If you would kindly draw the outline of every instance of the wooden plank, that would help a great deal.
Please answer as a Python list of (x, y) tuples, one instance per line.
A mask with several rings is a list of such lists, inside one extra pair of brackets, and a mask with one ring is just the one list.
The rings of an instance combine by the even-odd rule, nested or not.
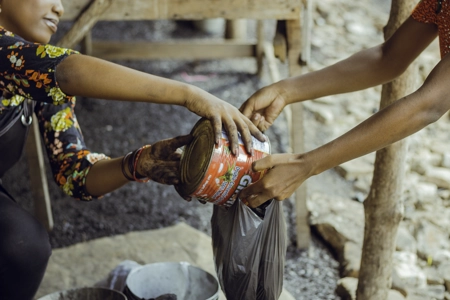
[(26, 145), (26, 151), (29, 168), (30, 179), (32, 196), (34, 200), (34, 209), (36, 217), (44, 226), (50, 232), (53, 228), (54, 223), (53, 220), (50, 198), (48, 190), (48, 184), (44, 164), (44, 157), (38, 124), (36, 116), (33, 115), (33, 121), (30, 130)]
[(125, 43), (119, 42), (111, 42), (103, 41), (93, 42), (93, 56), (108, 60), (118, 60), (125, 59), (129, 60), (176, 59), (186, 59), (193, 60), (214, 59), (240, 57), (254, 57), (256, 49), (256, 42), (227, 40), (216, 42), (209, 40), (201, 40), (193, 41), (191, 40), (187, 42), (177, 41), (163, 43), (141, 42), (129, 42)]
[(313, 13), (315, 9), (315, 0), (303, 0), (303, 4), (305, 9), (302, 10), (302, 32), (303, 38), (302, 49), (302, 60), (307, 66), (310, 62), (311, 58), (311, 38), (313, 23)]
[(247, 38), (247, 20), (245, 19), (237, 19), (233, 20), (227, 20), (226, 23), (225, 34), (225, 38), (229, 39), (244, 40)]
[(75, 23), (65, 35), (58, 43), (58, 46), (68, 48), (72, 48), (80, 42), (85, 36), (93, 27), (105, 11), (111, 4), (111, 0), (94, 0), (88, 7), (85, 11), (84, 10), (78, 18)]
[[(310, 244), (311, 235), (309, 223), (309, 212), (307, 206), (307, 184), (303, 183), (295, 192), (296, 221), (297, 223), (296, 229), (297, 235), (297, 247), (301, 249), (309, 248)], [(286, 21), (286, 27), (288, 54), (289, 70), (290, 76), (296, 76), (302, 74), (301, 61), (302, 38), (301, 33), (302, 33), (300, 19)], [(291, 143), (294, 153), (304, 153), (304, 134), (303, 111), (303, 103), (296, 103), (291, 105), (291, 114), (292, 118), (291, 123)]]
[(286, 37), (278, 32), (276, 32), (273, 41), (274, 53), (275, 57), (279, 59), (282, 63), (285, 63), (287, 56), (287, 52)]
[(302, 43), (302, 37), (301, 32), (302, 34), (300, 19), (295, 20), (286, 20), (286, 34), (287, 42), (288, 56), (289, 70), (290, 76), (296, 76), (302, 73), (301, 61)]
[(86, 55), (92, 56), (93, 51), (92, 44), (92, 35), (90, 30), (84, 37), (81, 42), (81, 53), (82, 53)]
[[(214, 18), (237, 19), (294, 19), (299, 17), (301, 0), (230, 0), (226, 1), (222, 0), (114, 0), (112, 4), (99, 19), (102, 20), (118, 21), (131, 20), (181, 19), (186, 19), (190, 20)], [(62, 20), (76, 20), (80, 14), (89, 4), (91, 0), (62, 0), (65, 10)]]
[(264, 56), (266, 57), (272, 82), (274, 83), (279, 81), (281, 80), (281, 76), (278, 69), (277, 60), (275, 56), (273, 43), (265, 42), (264, 45)]
[(264, 54), (265, 34), (265, 24), (264, 20), (258, 20), (257, 23), (257, 43), (256, 50), (257, 70), (257, 74), (259, 78), (262, 78), (263, 72), (263, 64)]

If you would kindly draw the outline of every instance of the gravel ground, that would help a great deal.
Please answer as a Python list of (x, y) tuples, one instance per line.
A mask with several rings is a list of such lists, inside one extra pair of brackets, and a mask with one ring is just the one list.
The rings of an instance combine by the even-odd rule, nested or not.
[[(55, 222), (55, 227), (50, 236), (52, 247), (58, 248), (101, 237), (125, 233), (130, 231), (145, 230), (166, 227), (182, 221), (206, 233), (211, 234), (209, 222), (212, 210), (211, 205), (203, 205), (193, 201), (189, 203), (181, 199), (172, 187), (160, 185), (151, 182), (146, 184), (132, 183), (106, 196), (99, 201), (87, 202), (75, 201), (66, 196), (51, 181), (50, 192)], [(78, 119), (83, 129), (87, 145), (94, 151), (105, 153), (113, 157), (119, 156), (142, 145), (178, 135), (187, 134), (199, 118), (182, 107), (136, 103), (131, 103), (79, 98), (76, 110)], [(269, 83), (267, 78), (260, 79), (255, 75), (256, 65), (254, 59), (230, 59), (219, 61), (123, 61), (117, 62), (145, 72), (182, 81), (189, 75), (204, 75), (208, 79), (192, 83), (219, 97), (238, 106), (257, 89)], [(313, 232), (310, 250), (296, 250), (295, 233), (295, 219), (292, 200), (285, 200), (284, 207), (288, 222), (290, 240), (287, 255), (285, 274), (285, 288), (297, 299), (340, 299), (335, 293), (336, 282), (339, 278), (338, 265), (333, 254), (318, 236)], [(188, 22), (157, 21), (147, 22), (98, 23), (94, 30), (94, 38), (112, 38), (120, 40), (142, 39), (151, 40), (161, 40), (169, 38), (204, 37), (202, 33), (190, 26)], [(28, 186), (27, 160), (23, 157), (16, 167), (4, 179), (4, 184), (26, 209), (32, 211), (32, 200)], [(308, 187), (311, 191), (323, 189), (325, 185), (330, 192), (339, 195), (347, 195), (351, 187), (331, 170), (309, 180)], [(273, 153), (286, 152), (288, 148), (288, 134), (285, 120), (282, 115), (267, 133), (271, 141)], [(315, 125), (313, 116), (306, 113), (305, 121)], [(314, 132), (314, 128), (309, 127), (316, 139), (320, 141), (320, 132)], [(287, 66), (282, 66), (283, 73)]]

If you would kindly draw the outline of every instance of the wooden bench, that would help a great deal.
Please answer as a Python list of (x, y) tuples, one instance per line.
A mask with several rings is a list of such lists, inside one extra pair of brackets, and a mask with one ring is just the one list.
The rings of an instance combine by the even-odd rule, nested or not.
[[(311, 14), (312, 0), (137, 0), (62, 0), (65, 10), (64, 20), (75, 21), (71, 28), (57, 45), (64, 47), (71, 48), (82, 42), (87, 54), (109, 60), (124, 59), (220, 59), (234, 57), (255, 57), (258, 62), (258, 71), (261, 71), (262, 61), (266, 56), (273, 81), (280, 80), (275, 57), (283, 61), (288, 60), (290, 77), (301, 74), (302, 66), (309, 57), (309, 29), (311, 22)], [(119, 21), (168, 19), (183, 20), (200, 20), (214, 18), (223, 18), (229, 21), (231, 32), (239, 26), (239, 19), (258, 19), (258, 31), (256, 40), (235, 38), (239, 29), (230, 35), (231, 39), (224, 39), (217, 41), (197, 40), (162, 42), (127, 42), (93, 41), (90, 37), (90, 31), (97, 21)], [(42, 154), (42, 147), (36, 137), (37, 129), (35, 121), (27, 149), (32, 179), (33, 196), (35, 200), (35, 212), (39, 220), (50, 230), (54, 227)], [(306, 185), (304, 184), (295, 192), (297, 221), (297, 244), (299, 248), (308, 248), (310, 240), (310, 233), (306, 203)], [(303, 153), (303, 111), (302, 104), (293, 104), (285, 110), (290, 125), (291, 147), (295, 153)], [(263, 40), (263, 20), (277, 20), (277, 27), (275, 37), (272, 43)]]

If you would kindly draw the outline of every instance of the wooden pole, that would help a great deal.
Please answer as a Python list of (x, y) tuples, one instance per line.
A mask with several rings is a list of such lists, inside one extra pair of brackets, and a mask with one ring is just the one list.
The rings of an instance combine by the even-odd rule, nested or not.
[[(406, 139), (396, 143), (377, 152), (373, 177), (370, 193), (364, 202), (365, 216), (365, 229), (361, 265), (357, 290), (357, 300), (386, 300), (391, 284), (393, 256), (395, 249), (397, 230), (403, 215), (403, 203), (401, 202), (402, 186), (405, 171)], [(411, 66), (402, 76), (390, 83), (383, 85), (380, 107), (382, 109), (411, 92), (414, 87), (413, 69)], [(412, 0), (392, 0), (390, 17), (387, 25), (384, 29), (385, 39), (388, 39), (410, 14), (416, 1)]]
[[(302, 69), (301, 52), (303, 43), (302, 42), (302, 24), (300, 18), (293, 20), (287, 20), (285, 24), (286, 28), (287, 44), (287, 57), (289, 65), (289, 76), (297, 76), (302, 74)], [(309, 212), (307, 206), (307, 184), (303, 183), (295, 192), (296, 225), (297, 241), (297, 247), (300, 249), (305, 249), (309, 248), (310, 244), (311, 235), (309, 223)], [(304, 115), (302, 103), (295, 103), (290, 105), (290, 111), (285, 112), (291, 118), (290, 122), (291, 142), (293, 153), (304, 153), (304, 122), (303, 117)]]
[(94, 0), (88, 7), (77, 19), (75, 23), (62, 39), (57, 43), (58, 46), (68, 48), (72, 48), (80, 42), (93, 27), (100, 18), (101, 16), (111, 4), (113, 0)]
[(247, 40), (247, 20), (245, 19), (235, 19), (233, 20), (226, 20), (225, 37), (227, 39)]
[(45, 163), (43, 150), (40, 137), (38, 121), (35, 115), (33, 113), (33, 121), (30, 127), (29, 136), (26, 143), (26, 149), (27, 159), (29, 166), (30, 181), (32, 196), (34, 200), (34, 212), (36, 217), (47, 230), (48, 231), (52, 231), (54, 224), (48, 187), (48, 184), (44, 165)]

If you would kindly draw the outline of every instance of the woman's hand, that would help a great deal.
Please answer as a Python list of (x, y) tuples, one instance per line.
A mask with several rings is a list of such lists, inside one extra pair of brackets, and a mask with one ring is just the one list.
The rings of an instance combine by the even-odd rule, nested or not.
[(278, 88), (276, 84), (271, 85), (261, 89), (256, 92), (241, 106), (240, 111), (254, 123), (261, 131), (265, 131), (270, 127), (286, 105), (287, 103), (285, 99), (282, 94), (282, 91)]
[(255, 208), (267, 201), (274, 198), (276, 200), (281, 201), (291, 196), (302, 183), (312, 175), (312, 168), (310, 164), (306, 162), (303, 156), (296, 154), (273, 154), (254, 162), (252, 167), (255, 172), (268, 170), (264, 177), (256, 182), (247, 187), (240, 192), (239, 197), (245, 203), (251, 207)]
[(194, 88), (186, 102), (185, 106), (192, 112), (211, 121), (215, 136), (215, 142), (218, 143), (222, 134), (222, 127), (227, 132), (233, 154), (237, 154), (239, 146), (238, 135), (238, 131), (240, 132), (242, 140), (248, 153), (252, 153), (252, 135), (262, 142), (265, 141), (265, 137), (251, 121), (245, 116), (234, 106), (198, 88)]
[(181, 153), (177, 149), (187, 144), (192, 140), (192, 136), (188, 135), (180, 136), (170, 139), (163, 140), (156, 143), (149, 147), (144, 149), (138, 161), (137, 171), (138, 173), (147, 177), (152, 180), (162, 184), (175, 185), (179, 183), (180, 177), (180, 172), (179, 170)]

